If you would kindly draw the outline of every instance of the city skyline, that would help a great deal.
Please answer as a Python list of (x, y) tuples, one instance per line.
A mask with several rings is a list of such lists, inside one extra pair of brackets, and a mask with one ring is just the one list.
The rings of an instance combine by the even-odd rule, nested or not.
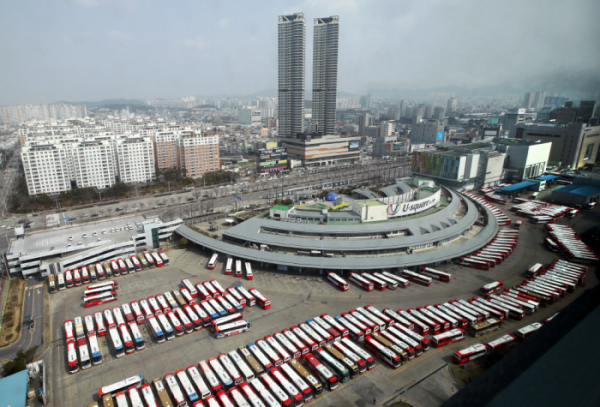
[[(541, 2), (486, 4), (469, 0), (451, 4), (424, 2), (339, 2), (317, 3), (305, 1), (283, 3), (266, 1), (260, 9), (251, 4), (240, 4), (233, 8), (220, 4), (203, 5), (189, 2), (174, 8), (157, 2), (102, 2), (94, 0), (56, 1), (38, 3), (34, 9), (23, 3), (8, 3), (3, 6), (0, 49), (3, 55), (2, 95), (0, 104), (26, 104), (88, 101), (118, 98), (176, 98), (187, 95), (250, 94), (277, 87), (277, 41), (273, 21), (278, 16), (301, 11), (308, 17), (338, 15), (348, 29), (340, 33), (338, 90), (360, 95), (372, 89), (423, 89), (448, 86), (467, 87), (490, 86), (513, 87), (522, 92), (596, 89), (600, 87), (597, 71), (600, 61), (593, 38), (597, 38), (600, 30), (592, 21), (599, 8), (597, 2), (583, 1), (577, 4)], [(576, 38), (562, 21), (578, 21), (580, 29)], [(312, 55), (313, 33), (309, 29), (306, 36), (306, 54)], [(308, 58), (306, 66), (306, 83), (312, 85), (312, 60)], [(28, 15), (26, 24), (19, 16)]]

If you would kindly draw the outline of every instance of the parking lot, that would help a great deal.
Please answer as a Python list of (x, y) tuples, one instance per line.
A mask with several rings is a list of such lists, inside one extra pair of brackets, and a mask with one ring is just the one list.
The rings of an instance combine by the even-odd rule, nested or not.
[[(83, 287), (51, 295), (52, 346), (50, 368), (51, 403), (57, 406), (81, 406), (97, 400), (97, 388), (140, 373), (150, 380), (233, 349), (322, 313), (336, 315), (359, 306), (371, 304), (379, 308), (403, 309), (442, 302), (459, 297), (465, 299), (472, 298), (483, 284), (499, 279), (509, 287), (524, 280), (524, 271), (535, 262), (548, 263), (558, 256), (543, 247), (544, 227), (525, 222), (521, 229), (521, 236), (516, 249), (502, 264), (487, 271), (478, 270), (450, 264), (438, 268), (452, 274), (452, 281), (448, 283), (434, 281), (429, 288), (412, 283), (405, 289), (365, 292), (353, 285), (348, 292), (341, 292), (323, 278), (281, 274), (280, 272), (264, 271), (255, 265), (255, 276), (253, 282), (223, 275), (224, 262), (223, 258), (215, 270), (208, 270), (206, 266), (210, 254), (192, 250), (176, 250), (169, 253), (171, 265), (117, 278), (120, 287), (118, 301), (108, 304), (112, 307), (177, 288), (182, 278), (189, 278), (192, 283), (215, 278), (225, 287), (240, 283), (247, 288), (254, 287), (271, 300), (272, 306), (268, 311), (255, 307), (245, 309), (247, 317), (253, 325), (250, 332), (223, 339), (217, 340), (205, 329), (159, 345), (151, 339), (145, 326), (140, 327), (148, 348), (117, 360), (112, 355), (104, 337), (99, 340), (105, 364), (71, 375), (67, 374), (63, 324), (65, 320), (102, 310), (105, 306), (85, 309), (82, 304)], [(375, 370), (360, 376), (333, 393), (326, 393), (311, 404), (317, 406), (351, 404), (356, 405), (379, 404), (402, 392), (451, 361), (451, 354), (457, 349), (482, 340), (468, 337), (465, 341), (447, 348), (434, 349), (394, 370), (378, 362)], [(535, 321), (543, 320), (576, 298), (586, 288), (579, 288), (564, 299), (520, 321), (509, 320), (504, 322), (501, 329), (483, 338), (487, 341)], [(420, 405), (437, 406), (448, 397), (448, 389), (440, 389), (439, 395), (427, 387), (418, 399)], [(577, 218), (560, 220), (559, 224), (579, 224), (584, 231), (588, 226)], [(595, 274), (590, 272), (586, 281), (588, 287), (597, 285)], [(501, 208), (510, 218), (515, 218), (507, 206)], [(418, 392), (418, 385), (407, 394)]]

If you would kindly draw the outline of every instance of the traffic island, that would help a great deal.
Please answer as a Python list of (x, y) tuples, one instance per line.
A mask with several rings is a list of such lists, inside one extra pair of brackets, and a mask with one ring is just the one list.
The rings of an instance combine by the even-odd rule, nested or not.
[(14, 278), (10, 280), (10, 284), (4, 312), (2, 319), (2, 329), (0, 333), (0, 347), (5, 347), (16, 341), (20, 335), (22, 315), (22, 309), (25, 287), (25, 280), (18, 278)]

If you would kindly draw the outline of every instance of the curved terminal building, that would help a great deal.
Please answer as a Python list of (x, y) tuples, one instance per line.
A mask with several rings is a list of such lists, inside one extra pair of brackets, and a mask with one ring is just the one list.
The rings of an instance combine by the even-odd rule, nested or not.
[[(491, 241), (498, 232), (498, 222), (491, 211), (468, 196), (434, 184), (432, 181), (415, 178), (410, 185), (402, 181), (381, 189), (379, 193), (363, 189), (353, 191), (352, 197), (337, 197), (336, 201), (293, 206), (275, 205), (269, 212), (245, 221), (225, 231), (219, 239), (186, 226), (178, 228), (176, 233), (209, 252), (250, 261), (263, 268), (272, 268), (283, 271), (319, 273), (334, 270), (341, 271), (386, 270), (395, 271), (423, 266), (436, 266), (472, 253)], [(359, 195), (368, 199), (352, 199)]]

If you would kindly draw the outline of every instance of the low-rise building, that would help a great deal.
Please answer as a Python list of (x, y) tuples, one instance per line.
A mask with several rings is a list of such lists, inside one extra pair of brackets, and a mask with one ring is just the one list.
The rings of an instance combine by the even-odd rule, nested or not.
[(552, 145), (550, 141), (529, 140), (521, 139), (511, 139), (497, 138), (493, 140), (497, 147), (498, 151), (503, 152), (506, 156), (504, 163), (504, 180), (508, 182), (519, 182), (525, 179), (529, 179), (539, 177), (545, 172), (549, 158)]
[(282, 139), (282, 147), (286, 148), (289, 156), (293, 159), (301, 160), (304, 166), (317, 166), (346, 163), (352, 162), (359, 159), (360, 153), (360, 137), (345, 137), (334, 135), (301, 134), (293, 138), (286, 138)]

